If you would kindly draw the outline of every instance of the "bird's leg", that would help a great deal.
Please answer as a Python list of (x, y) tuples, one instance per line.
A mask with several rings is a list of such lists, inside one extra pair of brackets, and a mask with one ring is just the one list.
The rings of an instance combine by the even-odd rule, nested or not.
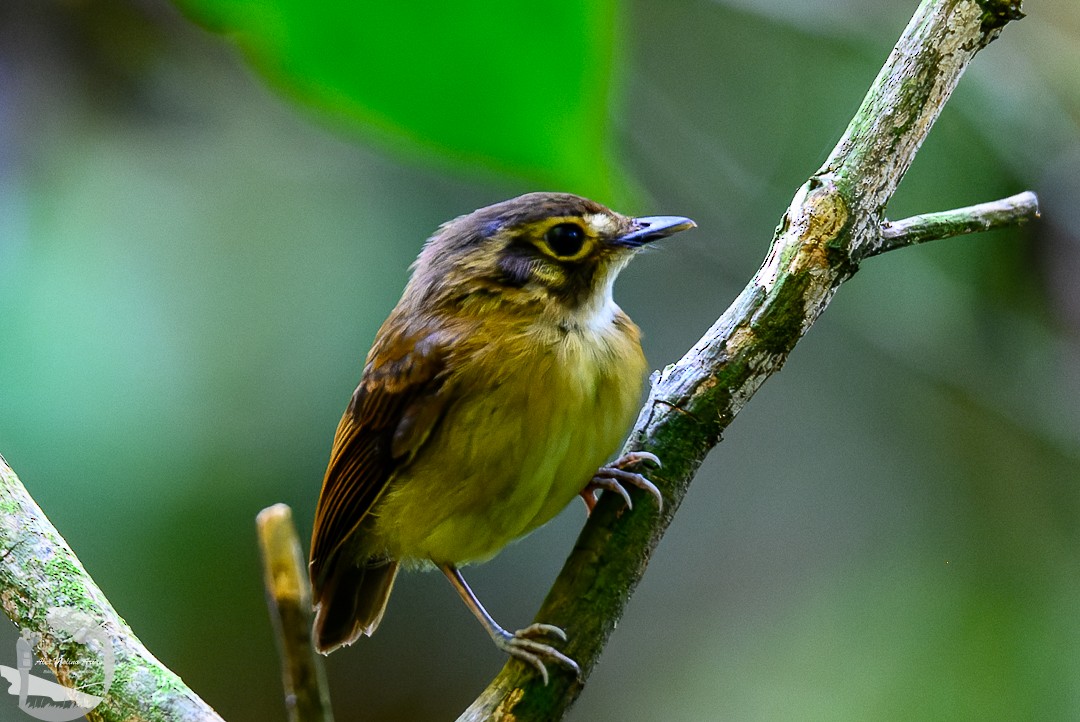
[(550, 678), (544, 661), (556, 662), (574, 671), (580, 677), (580, 669), (576, 662), (550, 645), (536, 640), (546, 638), (555, 638), (560, 641), (566, 641), (567, 637), (563, 630), (553, 625), (535, 623), (512, 634), (496, 623), (477, 598), (455, 566), (448, 564), (438, 565), (469, 608), (487, 631), (497, 646), (506, 653), (521, 660), (534, 667), (540, 674), (546, 687)]
[(627, 468), (646, 462), (660, 469), (661, 463), (658, 457), (648, 452), (639, 451), (626, 454), (605, 467), (601, 467), (580, 494), (586, 505), (588, 514), (591, 514), (598, 501), (598, 495), (601, 490), (607, 490), (619, 494), (624, 501), (628, 509), (632, 509), (632, 502), (626, 486), (632, 486), (643, 490), (655, 498), (659, 509), (663, 509), (663, 500), (661, 492), (653, 483), (640, 474), (627, 470)]

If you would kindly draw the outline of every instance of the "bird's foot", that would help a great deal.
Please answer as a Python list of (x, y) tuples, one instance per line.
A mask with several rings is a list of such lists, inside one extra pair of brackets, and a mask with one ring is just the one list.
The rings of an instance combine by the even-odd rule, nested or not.
[(546, 687), (549, 680), (549, 674), (545, 662), (557, 663), (573, 671), (580, 678), (580, 668), (575, 661), (550, 645), (540, 640), (553, 638), (564, 643), (568, 638), (562, 629), (554, 625), (535, 623), (512, 634), (499, 628), (493, 636), (496, 645), (511, 656), (521, 660), (535, 668), (540, 674)]
[(608, 465), (599, 469), (593, 478), (580, 493), (587, 507), (587, 511), (590, 515), (598, 502), (598, 495), (601, 490), (607, 490), (619, 494), (624, 501), (628, 509), (632, 509), (632, 503), (627, 487), (632, 486), (643, 490), (656, 499), (658, 508), (663, 509), (663, 500), (661, 492), (654, 484), (641, 474), (626, 469), (646, 462), (658, 468), (662, 466), (658, 457), (648, 452), (640, 451), (626, 454)]

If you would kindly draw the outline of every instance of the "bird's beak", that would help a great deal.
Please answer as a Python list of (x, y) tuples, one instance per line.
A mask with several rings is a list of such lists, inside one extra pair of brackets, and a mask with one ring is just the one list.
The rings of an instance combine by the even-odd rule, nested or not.
[(670, 236), (676, 233), (696, 227), (696, 223), (689, 218), (674, 216), (652, 216), (635, 218), (629, 231), (616, 239), (617, 244), (625, 247), (636, 248), (652, 241)]

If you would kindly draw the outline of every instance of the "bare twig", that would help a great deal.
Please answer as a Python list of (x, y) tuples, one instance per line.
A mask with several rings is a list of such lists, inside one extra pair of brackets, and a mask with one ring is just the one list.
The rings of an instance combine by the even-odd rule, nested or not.
[(882, 225), (880, 241), (867, 257), (902, 247), (966, 234), (1019, 225), (1039, 217), (1038, 200), (1034, 193), (1024, 192), (1004, 199), (946, 211), (918, 215), (900, 221), (886, 222)]
[(332, 722), (333, 718), (323, 664), (313, 648), (311, 636), (312, 622), (311, 593), (302, 551), (289, 506), (277, 504), (260, 511), (256, 521), (268, 604), (275, 631), (282, 663), (282, 674), (287, 709), (291, 722)]
[(564, 628), (571, 635), (565, 651), (581, 665), (581, 677), (556, 672), (546, 687), (535, 672), (511, 659), (458, 722), (511, 719), (521, 722), (559, 719), (575, 700), (680, 503), (695, 472), (727, 426), (767, 378), (780, 368), (799, 339), (822, 313), (841, 284), (857, 271), (860, 260), (883, 251), (881, 237), (884, 209), (968, 63), (1011, 20), (1019, 16), (1019, 3), (966, 0), (924, 0), (870, 89), (861, 106), (824, 166), (800, 188), (778, 226), (771, 249), (759, 271), (713, 327), (683, 358), (654, 376), (649, 396), (624, 451), (644, 449), (664, 459), (664, 470), (652, 476), (665, 496), (663, 512), (648, 504), (635, 505), (634, 513), (624, 514), (618, 499), (602, 498), (580, 535), (574, 549), (536, 617)]
[(39, 658), (48, 665), (62, 685), (104, 698), (86, 716), (96, 722), (223, 722), (219, 716), (143, 646), (125, 622), (120, 618), (64, 540), (24, 488), (14, 471), (0, 458), (0, 548), (6, 552), (0, 560), (0, 607), (17, 626), (41, 636), (37, 648)]

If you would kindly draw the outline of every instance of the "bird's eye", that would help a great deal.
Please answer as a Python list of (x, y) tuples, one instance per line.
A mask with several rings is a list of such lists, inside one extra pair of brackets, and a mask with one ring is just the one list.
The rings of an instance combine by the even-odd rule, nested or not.
[(550, 228), (545, 234), (544, 239), (553, 254), (558, 257), (567, 258), (577, 255), (581, 250), (585, 242), (585, 233), (581, 226), (575, 223), (561, 223)]

